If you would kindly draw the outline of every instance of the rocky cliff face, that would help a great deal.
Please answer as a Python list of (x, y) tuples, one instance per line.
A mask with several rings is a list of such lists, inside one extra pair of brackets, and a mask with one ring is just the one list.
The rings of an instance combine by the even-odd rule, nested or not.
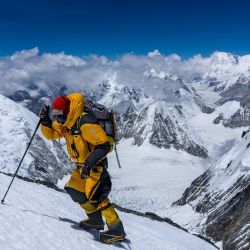
[(117, 123), (119, 128), (120, 134), (119, 132), (120, 138), (133, 138), (134, 144), (139, 146), (146, 141), (155, 146), (170, 149), (168, 148), (173, 147), (178, 150), (183, 150), (193, 155), (203, 157), (207, 157), (207, 151), (205, 147), (201, 146), (192, 133), (192, 130), (182, 123), (185, 119), (181, 111), (181, 107), (167, 107), (163, 102), (157, 102), (151, 105), (138, 112), (136, 112), (131, 109), (127, 111), (128, 112), (117, 117)]
[(239, 107), (235, 113), (234, 113), (229, 117), (224, 117), (224, 113), (220, 113), (218, 117), (215, 118), (214, 122), (215, 124), (219, 124), (221, 122), (226, 127), (234, 128), (241, 127), (249, 127), (250, 125), (250, 109), (241, 107)]
[(215, 241), (223, 241), (223, 249), (229, 250), (234, 249), (242, 249), (246, 250), (250, 248), (250, 227), (249, 223), (250, 219), (250, 139), (250, 133), (247, 133), (241, 141), (207, 171), (202, 175), (192, 182), (191, 186), (185, 191), (181, 199), (174, 203), (174, 205), (181, 206), (185, 206), (190, 205), (198, 213), (202, 214), (203, 219), (199, 225), (202, 228), (205, 235), (210, 237)]
[(187, 87), (183, 82), (179, 82), (178, 87), (172, 88), (172, 91), (168, 90), (168, 96), (166, 96), (165, 100), (158, 100), (148, 96), (141, 90), (133, 89), (120, 85), (116, 85), (108, 83), (101, 85), (98, 93), (92, 93), (91, 98), (106, 105), (108, 107), (113, 107), (117, 113), (118, 139), (125, 138), (125, 139), (132, 138), (134, 142), (134, 144), (139, 146), (147, 142), (158, 147), (170, 148), (173, 147), (178, 150), (183, 150), (193, 155), (201, 157), (207, 157), (207, 150), (194, 130), (188, 126), (187, 122), (188, 116), (184, 113), (187, 109), (192, 110), (193, 105), (199, 112), (212, 113), (213, 109), (205, 105), (201, 97), (197, 94), (195, 90)]

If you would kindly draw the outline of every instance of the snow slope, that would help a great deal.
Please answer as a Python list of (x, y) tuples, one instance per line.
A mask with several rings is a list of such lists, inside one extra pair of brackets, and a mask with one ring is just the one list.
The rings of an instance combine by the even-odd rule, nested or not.
[[(32, 112), (11, 100), (5, 97), (0, 95), (0, 171), (10, 173), (14, 173), (24, 153), (38, 122), (38, 117)], [(58, 178), (62, 178), (65, 174), (69, 173), (71, 166), (64, 151), (59, 148), (59, 143), (46, 140), (41, 134), (40, 130), (38, 130), (20, 169), (19, 175), (28, 176), (32, 178), (42, 179), (56, 183)]]
[[(149, 211), (162, 215), (166, 215), (166, 208), (170, 207), (173, 202), (178, 199), (186, 188), (192, 181), (206, 170), (209, 162), (201, 158), (195, 157), (183, 151), (178, 151), (173, 148), (168, 150), (164, 149), (160, 149), (148, 143), (146, 143), (139, 147), (132, 144), (132, 139), (127, 140), (122, 140), (118, 146), (122, 169), (118, 168), (114, 152), (108, 156), (110, 162), (109, 167), (109, 171), (112, 177), (113, 185), (111, 196), (116, 203), (128, 208), (144, 212)], [(14, 173), (29, 139), (35, 128), (38, 118), (30, 111), (5, 97), (0, 97), (0, 102), (1, 106), (0, 115), (0, 157), (0, 163), (1, 171)], [(33, 178), (40, 178), (52, 181), (62, 178), (63, 174), (70, 172), (68, 166), (64, 164), (62, 155), (63, 151), (54, 143), (45, 139), (38, 130), (37, 135), (21, 166), (19, 174)], [(46, 172), (39, 171), (37, 167), (37, 163), (41, 162), (46, 168)], [(58, 184), (62, 187), (67, 178), (66, 178)], [(12, 139), (15, 138), (15, 143)], [(58, 159), (58, 163), (55, 159)]]
[[(0, 233), (0, 243), (1, 249), (6, 250), (22, 249), (23, 250), (40, 250), (49, 249), (61, 250), (72, 249), (76, 250), (85, 249), (118, 249), (118, 247), (126, 249), (152, 249), (169, 250), (173, 249), (184, 250), (201, 250), (199, 249), (209, 250), (216, 249), (211, 245), (196, 237), (174, 227), (168, 224), (154, 221), (131, 214), (119, 213), (123, 221), (130, 243), (123, 243), (123, 245), (105, 245), (93, 239), (93, 235), (82, 230), (73, 229), (71, 220), (76, 221), (80, 221), (84, 216), (82, 210), (74, 203), (73, 203), (68, 195), (43, 186), (32, 183), (28, 183), (18, 179), (16, 179), (6, 199), (6, 203), (0, 206), (0, 218), (1, 222)], [(10, 177), (0, 174), (0, 195), (2, 196), (6, 188), (10, 181)]]

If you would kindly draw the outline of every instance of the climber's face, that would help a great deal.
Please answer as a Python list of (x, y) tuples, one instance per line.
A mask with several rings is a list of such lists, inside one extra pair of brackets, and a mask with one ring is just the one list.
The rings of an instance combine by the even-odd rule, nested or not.
[(52, 117), (53, 115), (54, 120), (55, 120), (59, 123), (63, 125), (66, 121), (67, 119), (67, 115), (65, 114), (64, 113), (62, 110), (53, 109), (51, 113)]

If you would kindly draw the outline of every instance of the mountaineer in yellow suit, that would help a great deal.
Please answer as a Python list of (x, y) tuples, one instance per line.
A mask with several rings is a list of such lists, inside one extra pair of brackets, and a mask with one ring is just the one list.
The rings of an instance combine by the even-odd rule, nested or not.
[(102, 215), (105, 219), (109, 230), (100, 233), (100, 240), (106, 243), (110, 243), (114, 241), (120, 241), (125, 239), (125, 232), (121, 221), (113, 206), (108, 199), (108, 195), (111, 189), (111, 182), (110, 177), (107, 171), (107, 160), (106, 156), (110, 150), (110, 144), (107, 135), (94, 116), (88, 113), (84, 113), (84, 96), (79, 93), (74, 93), (67, 96), (61, 96), (56, 98), (53, 103), (51, 114), (55, 121), (50, 120), (49, 107), (43, 107), (40, 112), (41, 126), (42, 134), (49, 140), (55, 140), (63, 137), (66, 139), (67, 149), (72, 161), (74, 161), (76, 166), (69, 181), (65, 184), (65, 189), (72, 199), (79, 204), (86, 212), (88, 219), (82, 221), (78, 224), (85, 229), (91, 229), (104, 230), (104, 224)]

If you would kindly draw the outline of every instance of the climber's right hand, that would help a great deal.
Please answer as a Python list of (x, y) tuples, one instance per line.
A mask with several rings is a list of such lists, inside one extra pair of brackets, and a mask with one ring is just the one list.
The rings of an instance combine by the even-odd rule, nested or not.
[(53, 126), (52, 125), (52, 122), (49, 115), (50, 106), (43, 106), (40, 111), (39, 114), (40, 120), (42, 125), (49, 127)]

